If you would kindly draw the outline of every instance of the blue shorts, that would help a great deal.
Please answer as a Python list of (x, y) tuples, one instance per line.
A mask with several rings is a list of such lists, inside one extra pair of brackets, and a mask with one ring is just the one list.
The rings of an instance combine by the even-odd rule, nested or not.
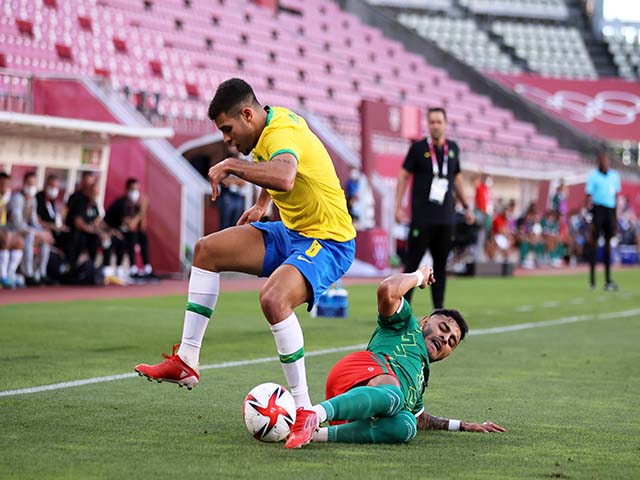
[(324, 292), (344, 275), (353, 262), (355, 254), (355, 240), (340, 242), (329, 240), (323, 240), (305, 237), (300, 234), (285, 227), (282, 221), (276, 222), (254, 222), (250, 224), (262, 232), (265, 246), (265, 254), (261, 277), (269, 277), (280, 265), (289, 264), (297, 268), (311, 286), (313, 298), (308, 299), (308, 310), (310, 310)]

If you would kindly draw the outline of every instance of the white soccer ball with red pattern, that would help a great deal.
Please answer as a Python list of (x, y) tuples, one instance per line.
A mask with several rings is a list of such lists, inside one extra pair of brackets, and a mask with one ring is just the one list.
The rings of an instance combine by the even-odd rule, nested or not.
[(263, 383), (253, 388), (246, 396), (243, 405), (243, 414), (245, 425), (251, 435), (258, 440), (265, 442), (277, 442), (285, 439), (288, 435), (296, 417), (296, 409), (294, 399), (288, 390), (282, 386), (274, 383)]

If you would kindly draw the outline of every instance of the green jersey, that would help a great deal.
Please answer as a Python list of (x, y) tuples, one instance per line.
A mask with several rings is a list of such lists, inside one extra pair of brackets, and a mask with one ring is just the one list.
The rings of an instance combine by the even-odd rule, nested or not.
[(428, 381), (429, 371), (429, 358), (422, 330), (413, 314), (409, 303), (403, 299), (399, 310), (388, 318), (381, 317), (378, 313), (378, 325), (369, 342), (366, 350), (375, 354), (382, 361), (386, 360), (399, 380), (402, 391), (405, 397), (405, 408), (417, 416), (424, 409), (423, 400), (423, 393)]

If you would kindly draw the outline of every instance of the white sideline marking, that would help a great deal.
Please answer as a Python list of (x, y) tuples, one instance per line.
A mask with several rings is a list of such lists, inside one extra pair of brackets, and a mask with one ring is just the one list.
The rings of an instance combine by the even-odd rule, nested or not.
[[(470, 330), (469, 336), (497, 334), (529, 329), (555, 326), (593, 320), (601, 320), (632, 317), (640, 314), (640, 309), (633, 309), (624, 311), (592, 315), (594, 314), (578, 315), (552, 320), (536, 322), (530, 322), (507, 326)], [(138, 373), (127, 373), (59, 383), (6, 391), (0, 391), (0, 397), (7, 397), (63, 389), (136, 377)], [(230, 368), (234, 367), (273, 362), (278, 361), (278, 357), (263, 357), (254, 359), (225, 362), (201, 366), (199, 370)], [(306, 352), (305, 357), (311, 357), (343, 352), (366, 349), (366, 343), (347, 346)]]
[(527, 305), (521, 305), (523, 306), (516, 307), (514, 310), (518, 312), (530, 312), (534, 310), (535, 310), (535, 306)]

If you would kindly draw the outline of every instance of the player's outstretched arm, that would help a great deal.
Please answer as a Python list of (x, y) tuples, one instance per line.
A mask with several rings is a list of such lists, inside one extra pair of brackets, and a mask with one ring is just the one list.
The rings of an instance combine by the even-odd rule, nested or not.
[(293, 188), (297, 171), (297, 158), (288, 152), (277, 155), (267, 162), (253, 163), (233, 158), (228, 158), (222, 161), (210, 168), (208, 175), (212, 188), (212, 200), (215, 200), (219, 194), (219, 184), (230, 175), (234, 175), (256, 185), (276, 191), (289, 191)]
[(424, 288), (428, 285), (435, 283), (435, 279), (433, 275), (433, 271), (431, 267), (421, 267), (415, 273), (399, 274), (393, 275), (383, 280), (380, 284), (377, 291), (378, 305), (378, 312), (383, 317), (390, 317), (397, 311), (400, 306), (403, 296), (410, 290), (416, 287)]
[(429, 414), (425, 411), (417, 418), (418, 430), (444, 430), (472, 432), (489, 433), (501, 433), (506, 431), (506, 429), (492, 422), (474, 423), (437, 417)]

